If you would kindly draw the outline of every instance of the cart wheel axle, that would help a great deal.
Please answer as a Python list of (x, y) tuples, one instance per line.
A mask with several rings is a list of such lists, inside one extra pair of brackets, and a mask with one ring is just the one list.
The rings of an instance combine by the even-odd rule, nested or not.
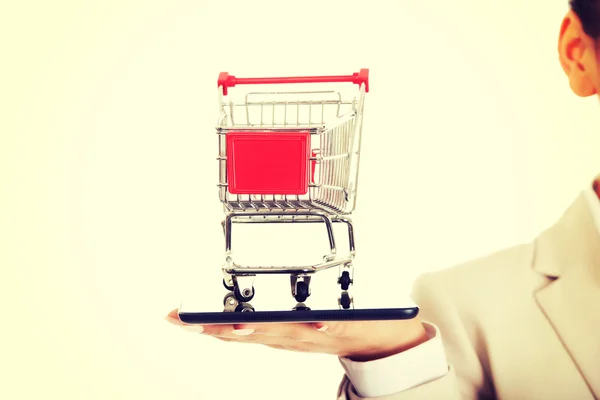
[(247, 288), (240, 291), (239, 287), (235, 287), (234, 290), (235, 297), (241, 302), (249, 302), (253, 298), (255, 294), (254, 287), (250, 288), (252, 289), (247, 289)]

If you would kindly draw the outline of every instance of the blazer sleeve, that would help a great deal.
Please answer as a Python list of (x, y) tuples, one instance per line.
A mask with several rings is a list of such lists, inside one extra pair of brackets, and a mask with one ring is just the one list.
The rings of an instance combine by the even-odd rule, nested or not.
[[(484, 341), (477, 338), (477, 331), (474, 318), (469, 315), (468, 310), (461, 309), (457, 304), (469, 304), (468, 299), (460, 298), (458, 302), (456, 296), (464, 295), (459, 290), (455, 296), (442, 284), (443, 273), (430, 273), (422, 276), (415, 283), (412, 295), (414, 301), (420, 308), (419, 316), (421, 320), (431, 322), (439, 328), (449, 364), (447, 374), (440, 378), (404, 391), (376, 398), (376, 400), (419, 400), (423, 399), (432, 400), (471, 400), (494, 399), (492, 384), (487, 378), (476, 348), (480, 348)], [(348, 377), (344, 376), (338, 390), (338, 400), (365, 400), (369, 398), (360, 397), (357, 393)], [(395, 375), (402, 374), (402, 371), (395, 371)]]

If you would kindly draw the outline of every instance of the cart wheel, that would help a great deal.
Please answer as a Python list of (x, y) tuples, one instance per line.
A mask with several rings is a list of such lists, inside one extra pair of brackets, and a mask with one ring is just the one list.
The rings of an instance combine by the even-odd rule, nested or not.
[(303, 281), (298, 281), (296, 287), (296, 293), (295, 298), (299, 303), (303, 303), (309, 296), (309, 288), (307, 283)]
[(245, 303), (241, 303), (236, 307), (235, 312), (253, 312), (255, 311), (254, 307), (249, 304)]
[(350, 275), (348, 271), (343, 271), (342, 274), (338, 280), (338, 282), (341, 286), (341, 290), (346, 291), (350, 288), (349, 287), (352, 282)]
[(340, 299), (340, 305), (345, 309), (349, 309), (351, 304), (351, 300), (349, 295), (348, 292), (344, 291), (345, 292), (342, 292)]
[(227, 290), (232, 291), (234, 290), (234, 286), (229, 286), (225, 280), (224, 278), (223, 281), (223, 285)]
[(293, 309), (293, 311), (309, 311), (312, 310), (303, 303), (298, 303)]
[(254, 297), (255, 293), (254, 288), (248, 289), (250, 290), (245, 290), (245, 293), (241, 294), (239, 287), (235, 287), (234, 290), (235, 297), (241, 302), (249, 302)]
[[(235, 303), (233, 302), (238, 303), (238, 299), (237, 301), (235, 294), (233, 292), (229, 292), (224, 298), (223, 301), (223, 305), (225, 306), (230, 305), (230, 306), (234, 304)], [(233, 301), (230, 300), (234, 299), (233, 300)]]

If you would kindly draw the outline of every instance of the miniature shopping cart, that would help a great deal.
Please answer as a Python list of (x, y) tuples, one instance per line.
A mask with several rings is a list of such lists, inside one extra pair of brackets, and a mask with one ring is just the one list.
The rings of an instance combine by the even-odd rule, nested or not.
[[(339, 268), (337, 284), (341, 287), (340, 307), (347, 309), (351, 307), (352, 299), (348, 292), (353, 280), (353, 262), (355, 251), (352, 220), (348, 217), (355, 208), (360, 153), (364, 98), (369, 89), (367, 68), (351, 75), (279, 78), (237, 78), (224, 72), (218, 78), (220, 116), (216, 128), (219, 140), (219, 191), (225, 214), (223, 225), (226, 246), (223, 285), (232, 292), (229, 300), (234, 306), (248, 303), (254, 296), (254, 278), (261, 274), (289, 274), (292, 295), (298, 303), (303, 304), (311, 294), (310, 285), (311, 278), (316, 272), (335, 267)], [(248, 266), (235, 263), (232, 258), (232, 227), (233, 223), (322, 223), (326, 229), (329, 242), (329, 251), (318, 264), (305, 266)], [(349, 83), (358, 85), (358, 90), (350, 100), (333, 90), (248, 92), (234, 99), (229, 94), (229, 89), (239, 85), (263, 85), (274, 84), (280, 87), (299, 87), (303, 84), (322, 84)], [(336, 222), (347, 225), (350, 254), (341, 258), (337, 253), (333, 227)]]

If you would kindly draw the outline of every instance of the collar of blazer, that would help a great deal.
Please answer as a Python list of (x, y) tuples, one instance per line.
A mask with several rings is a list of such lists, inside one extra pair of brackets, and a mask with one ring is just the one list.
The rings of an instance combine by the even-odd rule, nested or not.
[(535, 249), (532, 268), (536, 271), (550, 278), (549, 284), (536, 291), (535, 296), (539, 305), (574, 361), (595, 398), (600, 398), (600, 235), (596, 227), (585, 193), (581, 193), (556, 224), (539, 235), (535, 242)]

